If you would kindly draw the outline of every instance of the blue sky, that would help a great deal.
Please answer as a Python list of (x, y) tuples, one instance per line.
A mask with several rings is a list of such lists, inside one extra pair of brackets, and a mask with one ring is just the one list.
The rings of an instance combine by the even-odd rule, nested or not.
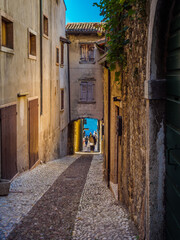
[(87, 122), (88, 123), (84, 125), (85, 128), (89, 128), (89, 130), (85, 130), (85, 135), (89, 135), (91, 131), (92, 135), (94, 132), (95, 131), (97, 131), (97, 126), (98, 122), (97, 119), (94, 119), (86, 118)]
[(71, 22), (99, 22), (103, 19), (102, 18), (99, 14), (100, 13), (99, 8), (95, 6), (93, 8), (93, 3), (95, 2), (99, 2), (99, 0), (65, 0), (66, 8), (67, 6), (66, 17), (66, 23)]

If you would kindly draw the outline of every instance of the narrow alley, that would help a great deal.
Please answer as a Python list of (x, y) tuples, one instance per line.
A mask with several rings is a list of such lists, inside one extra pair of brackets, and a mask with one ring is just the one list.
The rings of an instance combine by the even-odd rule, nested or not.
[(102, 170), (103, 158), (101, 154), (90, 154), (78, 155), (68, 156), (58, 160), (51, 161), (46, 164), (42, 164), (30, 171), (27, 171), (21, 174), (12, 182), (9, 195), (0, 199), (0, 239), (17, 240), (42, 239), (48, 240), (64, 239), (81, 240), (89, 239), (93, 240), (102, 239), (112, 240), (139, 239), (136, 230), (133, 224), (129, 219), (127, 211), (115, 200), (103, 179), (103, 174)]
[(0, 0), (0, 240), (127, 240), (180, 240), (180, 0), (25, 0)]

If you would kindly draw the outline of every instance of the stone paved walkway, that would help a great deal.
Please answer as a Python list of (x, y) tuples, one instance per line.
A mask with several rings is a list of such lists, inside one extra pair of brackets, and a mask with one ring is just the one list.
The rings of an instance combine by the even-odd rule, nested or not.
[[(18, 239), (26, 240), (30, 239), (35, 240), (45, 239), (50, 240), (62, 239), (83, 240), (105, 240), (137, 239), (137, 232), (129, 218), (126, 210), (115, 201), (111, 193), (102, 179), (102, 155), (93, 155), (93, 161), (86, 155), (80, 158), (80, 155), (75, 155), (41, 165), (31, 171), (26, 172), (15, 179), (11, 185), (11, 193), (6, 197), (0, 197), (0, 239)], [(91, 162), (91, 167), (89, 168)]]
[(73, 240), (124, 240), (128, 239), (131, 240), (138, 239), (136, 230), (132, 223), (129, 219), (128, 214), (124, 208), (116, 202), (112, 195), (110, 191), (103, 180), (102, 173), (103, 162), (102, 155), (94, 155), (94, 157), (89, 171), (84, 189), (82, 195), (79, 207), (79, 210), (76, 218), (75, 225), (73, 233)]
[(46, 164), (40, 165), (31, 171), (27, 171), (18, 176), (11, 184), (10, 190), (10, 194), (5, 197), (0, 197), (0, 240), (5, 240), (10, 232), (15, 226), (31, 209), (35, 204), (51, 186), (54, 182), (73, 162), (81, 156), (79, 155), (73, 155), (75, 156), (70, 156), (57, 160), (49, 162)]

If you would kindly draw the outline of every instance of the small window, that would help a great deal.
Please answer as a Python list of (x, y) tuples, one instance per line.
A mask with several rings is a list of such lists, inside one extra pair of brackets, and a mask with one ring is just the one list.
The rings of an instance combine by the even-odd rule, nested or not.
[(94, 44), (80, 44), (80, 63), (94, 63), (95, 59), (94, 48)]
[(56, 65), (59, 65), (59, 49), (60, 48), (56, 47)]
[(61, 89), (61, 96), (60, 109), (61, 111), (64, 110), (64, 89)]
[(81, 82), (80, 85), (80, 102), (87, 102), (85, 103), (95, 102), (94, 95), (95, 86), (94, 82), (90, 81), (88, 82)]
[(32, 31), (34, 30), (28, 29), (28, 44), (29, 48), (28, 57), (31, 59), (36, 60), (36, 34), (37, 36), (36, 32)]
[(64, 64), (64, 44), (61, 40), (61, 66), (65, 65)]
[(43, 32), (45, 36), (48, 36), (48, 19), (44, 14), (43, 18), (44, 32)]
[(34, 34), (30, 32), (29, 43), (29, 54), (33, 56), (36, 56), (36, 35), (34, 35)]
[(3, 17), (2, 18), (2, 40), (1, 45), (4, 47), (8, 48), (13, 49), (13, 22), (12, 22), (9, 20)]

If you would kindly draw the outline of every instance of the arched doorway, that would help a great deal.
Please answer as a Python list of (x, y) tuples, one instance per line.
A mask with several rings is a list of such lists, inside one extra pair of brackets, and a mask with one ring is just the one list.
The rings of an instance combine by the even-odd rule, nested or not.
[[(73, 121), (69, 124), (68, 131), (68, 150), (69, 154), (79, 153), (80, 152), (89, 153), (91, 152), (100, 153), (102, 149), (102, 121), (97, 119), (89, 118), (81, 118), (83, 119), (78, 119)], [(91, 150), (90, 135), (92, 135), (93, 141), (93, 146), (94, 146), (93, 150)], [(86, 142), (87, 139), (87, 144)]]

